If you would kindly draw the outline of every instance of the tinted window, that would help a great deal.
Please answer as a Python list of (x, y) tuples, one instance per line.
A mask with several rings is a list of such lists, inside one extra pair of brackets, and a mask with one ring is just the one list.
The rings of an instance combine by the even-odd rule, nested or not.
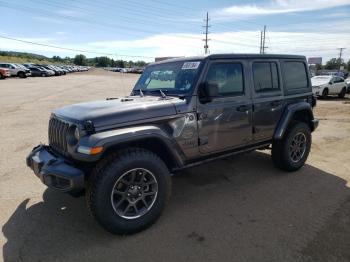
[(308, 86), (307, 75), (305, 66), (303, 62), (285, 62), (284, 66), (284, 70), (285, 84), (287, 90), (305, 88)]
[(253, 64), (253, 70), (254, 84), (255, 90), (257, 93), (262, 92), (266, 92), (279, 90), (279, 82), (277, 64), (272, 62), (258, 62)]
[(244, 93), (243, 80), (243, 71), (241, 63), (218, 63), (211, 65), (208, 72), (206, 82), (217, 83), (219, 90), (219, 95), (226, 96), (230, 96), (241, 95)]

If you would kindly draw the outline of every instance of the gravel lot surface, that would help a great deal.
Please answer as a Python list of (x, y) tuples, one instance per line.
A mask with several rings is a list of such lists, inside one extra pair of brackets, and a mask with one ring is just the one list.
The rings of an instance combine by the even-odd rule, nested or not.
[(73, 103), (118, 96), (129, 93), (138, 75), (113, 73), (100, 70), (93, 70), (86, 73), (77, 73), (59, 77), (0, 80), (0, 152), (0, 225), (2, 230), (0, 236), (0, 261), (196, 261), (350, 261), (350, 98), (341, 99), (335, 98), (319, 102), (314, 114), (321, 119), (319, 128), (313, 135), (312, 150), (306, 166), (296, 173), (286, 173), (273, 168), (269, 151), (259, 151), (218, 161), (181, 172), (173, 178), (173, 194), (169, 204), (156, 224), (144, 232), (131, 236), (114, 236), (102, 230), (88, 214), (84, 197), (75, 198), (49, 190), (37, 179), (25, 164), (25, 158), (33, 146), (47, 141), (47, 127), (50, 111), (55, 108)]

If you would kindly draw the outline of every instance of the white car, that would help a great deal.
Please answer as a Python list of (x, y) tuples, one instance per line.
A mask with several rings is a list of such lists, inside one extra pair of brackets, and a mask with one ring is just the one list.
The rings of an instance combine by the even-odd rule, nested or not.
[(311, 78), (312, 88), (313, 93), (317, 96), (321, 96), (325, 98), (329, 95), (338, 95), (338, 97), (343, 98), (344, 98), (345, 94), (346, 94), (347, 86), (343, 78), (337, 76), (321, 75), (320, 76), (316, 76)]
[(8, 63), (0, 63), (0, 67), (8, 69), (10, 72), (11, 76), (17, 76), (21, 78), (25, 78), (31, 75), (31, 72), (27, 68), (18, 66), (16, 64)]

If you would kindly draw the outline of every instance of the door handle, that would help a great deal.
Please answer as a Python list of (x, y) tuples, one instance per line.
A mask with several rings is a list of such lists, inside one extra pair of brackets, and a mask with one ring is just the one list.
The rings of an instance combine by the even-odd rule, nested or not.
[(271, 106), (276, 107), (281, 105), (281, 102), (279, 101), (274, 101), (270, 103)]
[(239, 106), (235, 109), (240, 112), (245, 112), (249, 110), (250, 108), (250, 106), (246, 105), (243, 105)]

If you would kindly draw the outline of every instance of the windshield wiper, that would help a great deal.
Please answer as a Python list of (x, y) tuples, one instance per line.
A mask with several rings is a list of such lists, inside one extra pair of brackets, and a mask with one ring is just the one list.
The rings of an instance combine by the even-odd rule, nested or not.
[(147, 93), (153, 93), (151, 94), (156, 93), (160, 93), (161, 97), (164, 99), (168, 98), (167, 97), (167, 95), (160, 89), (154, 89), (152, 90), (143, 90)]
[(159, 90), (159, 91), (163, 99), (166, 99), (167, 97), (165, 93), (160, 89)]
[(137, 89), (132, 91), (132, 95), (135, 95), (135, 91), (139, 91), (140, 97), (144, 97), (144, 94), (142, 90), (141, 89)]
[(140, 97), (144, 97), (144, 95), (142, 89), (139, 89)]

